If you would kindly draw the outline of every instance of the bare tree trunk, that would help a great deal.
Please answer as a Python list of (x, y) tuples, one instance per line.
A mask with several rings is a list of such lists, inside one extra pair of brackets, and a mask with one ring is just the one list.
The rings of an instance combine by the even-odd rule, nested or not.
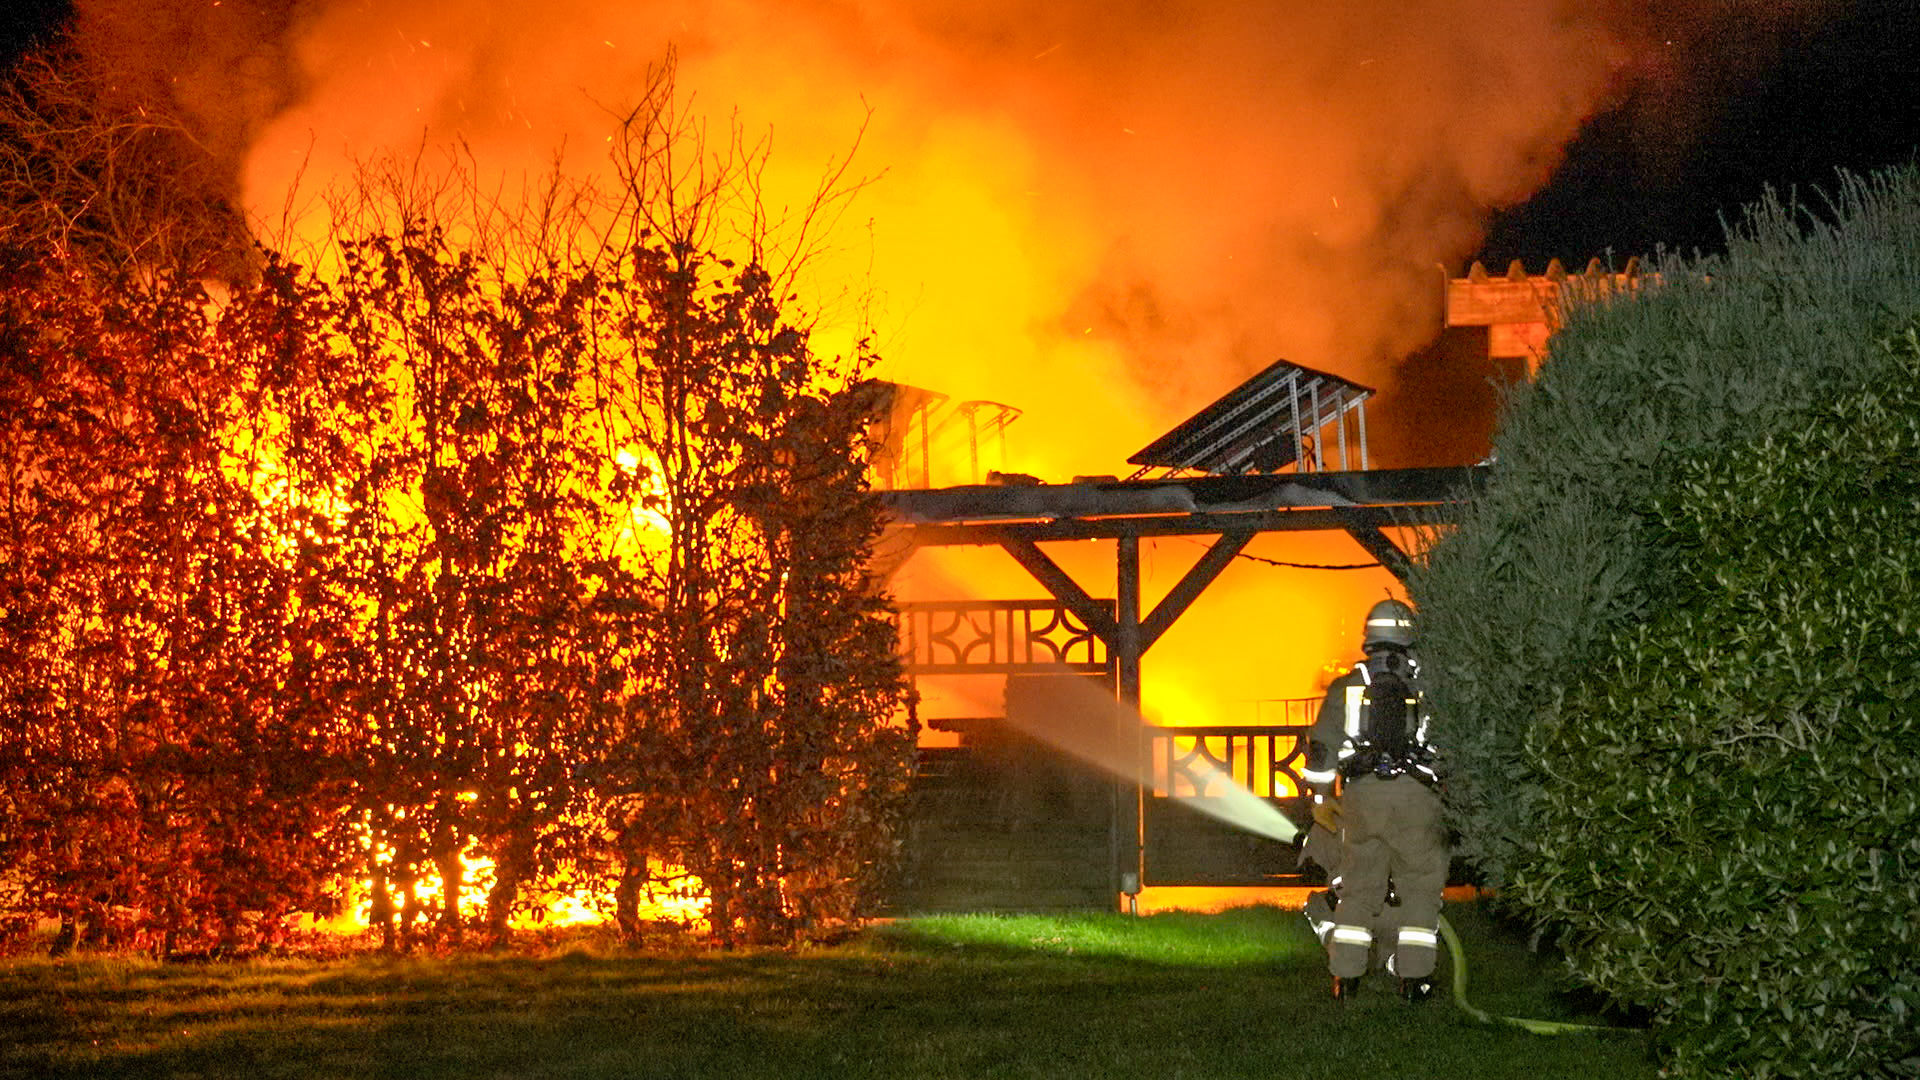
[(395, 906), (388, 882), (388, 876), (384, 868), (374, 864), (370, 874), (370, 924), (380, 931), (383, 951), (394, 952), (396, 948)]
[(640, 933), (639, 900), (643, 887), (650, 881), (651, 875), (645, 854), (628, 850), (624, 855), (619, 879), (615, 889), (615, 914), (617, 924), (623, 936), (630, 940), (637, 939)]
[(460, 907), (460, 898), (464, 883), (464, 870), (457, 847), (444, 846), (434, 859), (442, 880), (441, 901), (441, 920), (453, 944), (459, 944), (462, 939), (463, 925)]
[(422, 906), (417, 895), (417, 876), (413, 873), (410, 862), (401, 880), (402, 892), (402, 902), (400, 920), (401, 952), (410, 952), (415, 942), (415, 929)]
[(78, 916), (71, 912), (61, 914), (59, 929), (49, 950), (49, 956), (60, 957), (73, 951), (80, 938)]
[(716, 873), (703, 873), (699, 876), (709, 891), (709, 922), (721, 946), (730, 949), (735, 943), (734, 913), (732, 909), (732, 893), (731, 882), (721, 881)]
[(510, 944), (510, 917), (520, 886), (527, 876), (533, 841), (531, 836), (518, 832), (504, 845), (496, 860), (495, 881), (487, 893), (487, 929), (491, 944), (502, 949)]

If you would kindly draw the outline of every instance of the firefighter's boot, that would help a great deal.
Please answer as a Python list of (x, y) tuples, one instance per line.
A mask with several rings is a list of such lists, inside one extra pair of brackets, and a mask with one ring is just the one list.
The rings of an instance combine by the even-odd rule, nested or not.
[(1333, 920), (1338, 898), (1333, 895), (1331, 890), (1320, 890), (1310, 895), (1303, 908), (1303, 912), (1321, 945), (1325, 948), (1335, 924)]
[(1337, 1001), (1345, 1002), (1353, 999), (1357, 994), (1361, 980), (1360, 977), (1343, 977), (1335, 976), (1332, 981), (1332, 996)]
[(1429, 978), (1400, 978), (1399, 983), (1399, 990), (1402, 998), (1409, 1002), (1418, 1003), (1424, 1002), (1430, 999), (1433, 993), (1433, 981)]

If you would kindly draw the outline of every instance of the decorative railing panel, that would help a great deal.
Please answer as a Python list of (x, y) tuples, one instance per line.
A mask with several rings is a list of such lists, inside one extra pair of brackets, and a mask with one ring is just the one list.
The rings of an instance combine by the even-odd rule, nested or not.
[(1311, 718), (1319, 699), (1296, 699), (1261, 704), (1284, 707), (1283, 714), (1290, 723), (1253, 726), (1221, 725), (1181, 727), (1151, 727), (1147, 729), (1148, 795), (1155, 798), (1220, 796), (1235, 783), (1262, 798), (1279, 799), (1295, 798), (1308, 793), (1299, 771), (1303, 767)]
[(1243, 726), (1157, 727), (1147, 729), (1144, 751), (1149, 767), (1143, 809), (1143, 883), (1150, 886), (1260, 886), (1308, 884), (1311, 879), (1297, 866), (1291, 846), (1209, 816), (1209, 806), (1235, 784), (1266, 800), (1299, 825), (1307, 820), (1307, 789), (1300, 776), (1317, 699), (1261, 702), (1256, 714), (1294, 721)]
[[(900, 638), (908, 672), (915, 675), (1028, 673), (1040, 669), (1089, 673), (1110, 672), (1113, 662), (1106, 643), (1056, 600), (1027, 600), (906, 602), (898, 605)], [(1111, 610), (1112, 600), (1098, 601)]]

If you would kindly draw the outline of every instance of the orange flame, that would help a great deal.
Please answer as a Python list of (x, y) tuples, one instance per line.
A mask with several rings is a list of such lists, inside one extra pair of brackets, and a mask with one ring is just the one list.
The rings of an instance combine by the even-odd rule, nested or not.
[[(1377, 386), (1437, 329), (1433, 268), (1471, 252), (1490, 208), (1516, 202), (1544, 181), (1582, 120), (1605, 101), (1630, 47), (1606, 16), (1523, 2), (1419, 0), (1344, 5), (857, 1), (823, 4), (476, 0), (301, 4), (298, 20), (238, 6), (83, 3), (83, 36), (115, 70), (166, 88), (201, 117), (211, 146), (230, 152), (245, 204), (261, 221), (278, 221), (366, 159), (459, 142), (489, 179), (541, 174), (564, 146), (564, 169), (593, 174), (616, 112), (632, 101), (670, 45), (678, 48), (681, 98), (697, 101), (717, 145), (733, 115), (746, 135), (775, 143), (759, 187), (770, 209), (805, 207), (829, 164), (860, 140), (854, 172), (874, 179), (810, 265), (804, 287), (818, 351), (845, 352), (869, 336), (885, 359), (880, 377), (1016, 407), (1025, 415), (1006, 435), (1003, 468), (1052, 480), (1125, 471), (1126, 456), (1278, 356)], [(1250, 721), (1259, 701), (1317, 694), (1329, 663), (1357, 651), (1361, 613), (1395, 583), (1385, 572), (1294, 569), (1270, 563), (1341, 565), (1371, 561), (1339, 533), (1260, 536), (1145, 657), (1144, 712), (1158, 724)], [(922, 551), (894, 581), (901, 598), (1043, 597), (1041, 587), (994, 549)], [(1143, 542), (1143, 600), (1149, 609), (1203, 550), (1180, 538)], [(1113, 595), (1111, 545), (1054, 545), (1053, 556), (1095, 595)], [(927, 703), (924, 715), (980, 715), (963, 689)]]
[[(885, 360), (879, 375), (971, 400), (1005, 401), (1025, 414), (1006, 435), (1005, 468), (1063, 481), (1074, 475), (1124, 472), (1123, 458), (1278, 355), (1367, 383), (1386, 383), (1393, 363), (1436, 330), (1435, 263), (1454, 262), (1476, 244), (1487, 208), (1522, 198), (1543, 179), (1629, 54), (1611, 25), (1509, 3), (1495, 17), (1460, 0), (1408, 5), (618, 4), (586, 0), (530, 8), (503, 0), (310, 5), (296, 24), (248, 20), (239, 13), (154, 15), (148, 7), (101, 0), (88, 6), (88, 34), (102, 52), (183, 37), (200, 44), (159, 61), (120, 57), (124, 69), (163, 72), (237, 155), (245, 202), (261, 220), (309, 203), (357, 160), (461, 142), (484, 180), (541, 174), (564, 146), (563, 169), (592, 175), (617, 110), (633, 100), (670, 45), (678, 50), (680, 93), (708, 117), (708, 137), (717, 147), (734, 115), (745, 137), (774, 144), (758, 188), (774, 213), (805, 206), (828, 165), (861, 142), (854, 172), (874, 179), (814, 260), (802, 296), (818, 319), (815, 347), (843, 351), (870, 334)], [(1393, 584), (1381, 573), (1293, 571), (1242, 559), (1147, 657), (1147, 711), (1160, 722), (1216, 721), (1246, 711), (1251, 701), (1313, 694), (1320, 665), (1350, 652), (1358, 612)], [(897, 583), (902, 596), (1039, 596), (1037, 587), (996, 552), (921, 554)], [(1247, 554), (1287, 563), (1350, 564), (1369, 560), (1341, 535), (1262, 537)], [(1148, 604), (1200, 550), (1184, 539), (1146, 544)], [(1098, 592), (1112, 561), (1089, 544), (1060, 560)], [(180, 21), (176, 38), (154, 35), (155, 19)]]

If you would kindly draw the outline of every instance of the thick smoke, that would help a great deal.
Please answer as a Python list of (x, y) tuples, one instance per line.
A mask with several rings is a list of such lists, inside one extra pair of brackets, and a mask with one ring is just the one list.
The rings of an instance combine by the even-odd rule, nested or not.
[[(671, 44), (681, 54), (682, 86), (709, 114), (770, 132), (796, 195), (872, 116), (859, 163), (883, 175), (859, 209), (872, 228), (843, 236), (845, 287), (871, 271), (894, 376), (961, 396), (1003, 399), (1030, 411), (1021, 428), (1038, 471), (1098, 471), (1277, 356), (1374, 383), (1434, 331), (1437, 267), (1474, 249), (1486, 213), (1535, 191), (1583, 120), (1635, 86), (1680, 100), (1706, 65), (1691, 58), (1761, 56), (1758, 39), (1814, 0), (1710, 17), (1666, 0), (1612, 6), (1532, 0), (1431, 0), (1322, 4), (1150, 0), (1032, 5), (1021, 0), (663, 3), (400, 0), (79, 0), (83, 38), (118, 71), (171, 93), (198, 116), (256, 214), (277, 214), (296, 176), (310, 187), (355, 158), (463, 137), (500, 170), (539, 170), (563, 144), (574, 162), (589, 166), (611, 118)], [(1714, 31), (1732, 27), (1739, 48), (1708, 48)]]
[[(569, 167), (595, 168), (615, 109), (633, 103), (651, 66), (676, 49), (681, 93), (722, 132), (730, 120), (773, 139), (768, 195), (798, 201), (860, 135), (855, 172), (874, 177), (815, 271), (820, 347), (846, 346), (861, 327), (846, 298), (868, 297), (887, 376), (965, 399), (1006, 401), (1026, 414), (1009, 433), (1006, 467), (1052, 479), (1125, 470), (1124, 457), (1273, 359), (1284, 357), (1376, 386), (1438, 330), (1439, 270), (1476, 249), (1487, 214), (1539, 188), (1584, 120), (1628, 95), (1686, 100), (1723, 54), (1750, 64), (1815, 1), (1705, 6), (1662, 0), (1358, 0), (1352, 3), (1030, 0), (549, 0), (79, 0), (83, 41), (115, 71), (173, 96), (205, 125), (208, 145), (231, 160), (233, 188), (262, 219), (278, 215), (296, 181), (310, 188), (346, 171), (350, 161), (463, 139), (483, 167), (538, 174), (563, 147)], [(1312, 579), (1322, 596), (1301, 596), (1302, 572), (1284, 572), (1277, 598), (1271, 570), (1238, 564), (1195, 608), (1272, 629), (1288, 659), (1211, 690), (1244, 698), (1297, 692), (1353, 641), (1351, 612), (1378, 598), (1381, 578)], [(1207, 679), (1217, 635), (1183, 653), (1184, 623), (1155, 654), (1156, 671)], [(1270, 539), (1266, 554), (1315, 563), (1365, 560), (1344, 540)], [(1177, 574), (1197, 552), (1171, 541), (1148, 574)]]

